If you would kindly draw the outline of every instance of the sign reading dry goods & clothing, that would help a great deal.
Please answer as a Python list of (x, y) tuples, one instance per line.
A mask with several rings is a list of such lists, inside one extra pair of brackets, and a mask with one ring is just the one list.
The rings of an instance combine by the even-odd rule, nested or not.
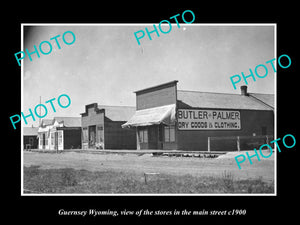
[(241, 129), (240, 115), (240, 111), (217, 110), (209, 110), (187, 109), (178, 109), (177, 113), (178, 125), (178, 130), (237, 130)]

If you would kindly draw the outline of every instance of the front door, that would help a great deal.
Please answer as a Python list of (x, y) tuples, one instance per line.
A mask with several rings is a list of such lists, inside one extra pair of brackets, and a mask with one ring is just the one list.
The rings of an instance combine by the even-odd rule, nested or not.
[(158, 149), (158, 126), (156, 125), (152, 126), (149, 126), (148, 129), (148, 139), (149, 149)]
[(42, 137), (42, 149), (45, 149), (46, 141), (46, 136), (44, 132), (42, 135), (43, 139)]
[(96, 127), (95, 125), (93, 126), (89, 126), (89, 148), (95, 148), (96, 140)]

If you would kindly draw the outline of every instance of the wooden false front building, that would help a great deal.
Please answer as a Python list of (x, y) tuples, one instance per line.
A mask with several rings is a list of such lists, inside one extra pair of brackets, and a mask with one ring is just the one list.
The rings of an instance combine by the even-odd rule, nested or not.
[(85, 149), (136, 149), (136, 140), (135, 131), (131, 129), (122, 129), (121, 125), (123, 124), (133, 116), (135, 112), (135, 107), (129, 106), (116, 106), (98, 105), (98, 103), (93, 103), (85, 106), (85, 112), (81, 113), (82, 133), (82, 148)]
[(274, 94), (260, 94), (247, 92), (247, 86), (241, 86), (241, 94), (214, 93), (206, 92), (177, 90), (177, 80), (141, 90), (136, 91), (136, 113), (121, 127), (136, 130), (137, 144), (137, 149), (197, 150), (202, 151), (210, 151), (210, 140), (213, 140), (214, 150), (237, 150), (236, 138), (241, 138), (238, 144), (238, 148), (250, 149), (255, 146), (259, 147), (262, 141), (258, 141), (257, 137), (268, 137), (272, 138), (274, 133)]

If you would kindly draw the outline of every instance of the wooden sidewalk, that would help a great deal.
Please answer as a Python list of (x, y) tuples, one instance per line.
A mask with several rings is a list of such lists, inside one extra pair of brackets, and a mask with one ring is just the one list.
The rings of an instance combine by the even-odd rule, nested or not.
[[(100, 154), (117, 154), (121, 155), (126, 154), (135, 154), (141, 156), (139, 155), (151, 154), (154, 156), (168, 156), (187, 157), (197, 157), (212, 158), (226, 153), (228, 152), (222, 151), (198, 151), (176, 150), (160, 150), (152, 149), (154, 150), (149, 149), (145, 150), (112, 150), (104, 149), (106, 150), (100, 149), (69, 149), (65, 150), (59, 151), (59, 153), (63, 153), (74, 152), (79, 153)], [(56, 153), (56, 151), (54, 150), (44, 150), (34, 149), (30, 151), (32, 152), (49, 153)]]

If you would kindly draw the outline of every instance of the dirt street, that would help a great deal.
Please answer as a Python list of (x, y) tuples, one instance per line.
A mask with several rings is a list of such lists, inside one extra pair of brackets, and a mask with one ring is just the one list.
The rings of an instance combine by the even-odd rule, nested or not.
[(154, 172), (178, 175), (209, 176), (221, 176), (224, 171), (232, 173), (235, 179), (253, 179), (261, 177), (265, 181), (270, 182), (274, 180), (274, 154), (269, 158), (258, 161), (257, 158), (252, 158), (253, 163), (251, 166), (248, 160), (241, 164), (241, 170), (239, 170), (234, 158), (237, 153), (229, 153), (218, 158), (211, 159), (207, 158), (177, 157), (170, 157), (166, 156), (162, 157), (155, 157), (150, 154), (141, 155), (129, 154), (120, 155), (116, 154), (94, 154), (70, 152), (60, 153), (61, 154), (49, 153), (25, 152), (23, 154), (23, 166), (38, 165), (42, 168), (66, 168), (83, 169), (91, 171), (105, 171), (109, 170), (134, 172), (135, 173)]

